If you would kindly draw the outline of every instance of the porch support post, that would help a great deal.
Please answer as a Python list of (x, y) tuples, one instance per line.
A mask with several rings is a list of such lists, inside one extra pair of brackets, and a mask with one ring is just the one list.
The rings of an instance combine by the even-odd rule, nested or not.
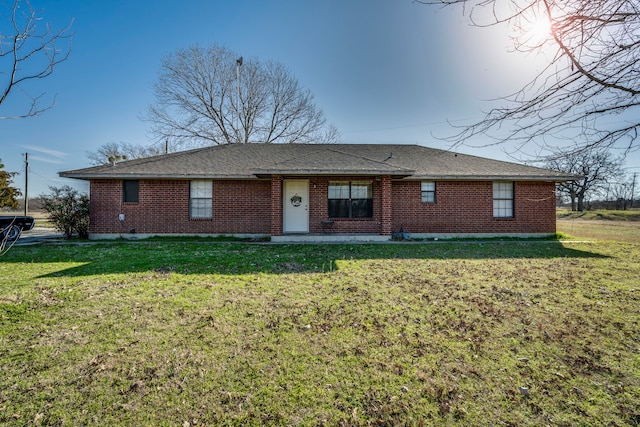
[(283, 185), (283, 178), (279, 175), (273, 175), (271, 178), (271, 236), (279, 236), (283, 235), (283, 201), (282, 197)]
[(391, 228), (392, 224), (392, 186), (391, 177), (387, 175), (381, 177), (381, 235), (386, 235), (390, 236), (392, 232)]

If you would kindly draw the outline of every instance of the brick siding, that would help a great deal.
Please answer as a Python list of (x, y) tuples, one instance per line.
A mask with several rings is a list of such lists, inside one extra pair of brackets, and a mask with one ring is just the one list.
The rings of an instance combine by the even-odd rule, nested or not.
[[(309, 232), (316, 235), (326, 232), (322, 222), (328, 220), (328, 181), (371, 180), (373, 192), (373, 217), (366, 219), (346, 219), (332, 218), (331, 233), (359, 233), (388, 235), (402, 226), (408, 233), (555, 233), (555, 184), (551, 182), (516, 182), (514, 186), (514, 218), (493, 218), (492, 181), (436, 181), (436, 203), (421, 203), (421, 181), (393, 181), (388, 177), (309, 177)], [(142, 234), (270, 234), (276, 236), (282, 234), (282, 193), (283, 177), (275, 176), (270, 180), (213, 180), (213, 219), (189, 219), (189, 180), (139, 180), (139, 203), (122, 203), (122, 180), (92, 180), (90, 189), (91, 205), (90, 234), (128, 233), (133, 229)], [(120, 213), (125, 215), (124, 222), (117, 219)]]
[(491, 181), (436, 181), (436, 203), (421, 203), (421, 181), (393, 181), (393, 219), (392, 228), (395, 232), (402, 227), (409, 233), (552, 233), (556, 232), (555, 201), (555, 184), (551, 182), (514, 182), (514, 218), (493, 218), (493, 187)]
[(283, 202), (283, 180), (281, 176), (273, 176), (271, 180), (270, 192), (271, 192), (269, 196), (272, 215), (270, 219), (271, 235), (274, 236), (279, 236), (283, 234), (283, 214), (282, 210)]
[[(209, 219), (190, 219), (189, 210), (189, 180), (139, 180), (139, 203), (122, 203), (122, 180), (92, 180), (90, 190), (91, 205), (90, 234), (113, 233), (128, 233), (135, 228), (136, 233), (148, 234), (181, 233), (190, 234), (238, 234), (242, 233), (261, 234), (269, 234), (271, 230), (271, 182), (264, 180), (213, 180), (213, 217)], [(126, 216), (124, 222), (117, 219), (120, 212)]]

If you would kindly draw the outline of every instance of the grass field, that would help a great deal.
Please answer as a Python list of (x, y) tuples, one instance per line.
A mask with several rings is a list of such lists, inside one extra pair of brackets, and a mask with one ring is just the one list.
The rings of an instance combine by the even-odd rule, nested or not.
[(570, 219), (593, 220), (618, 221), (631, 222), (636, 222), (640, 221), (640, 211), (638, 208), (626, 210), (599, 210), (577, 211), (571, 211), (567, 209), (557, 209), (557, 215), (559, 219)]
[(559, 221), (559, 231), (571, 237), (561, 241), (491, 241), (364, 245), (285, 245), (199, 242), (149, 242), (16, 247), (0, 259), (0, 425), (125, 425), (148, 426), (253, 425), (445, 425), (566, 426), (587, 425), (636, 426), (640, 424), (640, 243), (636, 226), (614, 236), (597, 221), (578, 227), (577, 220)]

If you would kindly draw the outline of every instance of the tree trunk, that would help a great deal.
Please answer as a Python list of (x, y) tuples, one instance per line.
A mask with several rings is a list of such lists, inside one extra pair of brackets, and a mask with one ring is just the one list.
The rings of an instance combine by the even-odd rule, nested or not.
[(571, 202), (571, 209), (572, 211), (576, 211), (577, 210), (576, 203), (576, 193), (575, 191), (571, 191), (569, 194)]

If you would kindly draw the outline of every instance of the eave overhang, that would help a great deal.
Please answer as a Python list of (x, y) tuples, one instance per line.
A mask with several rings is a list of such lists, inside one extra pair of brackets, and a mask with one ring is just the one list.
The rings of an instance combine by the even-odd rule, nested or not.
[(438, 174), (436, 175), (413, 175), (407, 179), (412, 180), (422, 180), (445, 181), (527, 181), (550, 182), (562, 182), (579, 180), (582, 177), (570, 175), (452, 175)]
[(223, 180), (238, 179), (268, 179), (274, 175), (285, 176), (390, 176), (395, 179), (412, 180), (457, 181), (525, 181), (556, 182), (577, 181), (583, 177), (570, 175), (566, 176), (550, 175), (546, 176), (524, 175), (449, 175), (439, 174), (429, 175), (423, 174), (417, 175), (410, 171), (350, 170), (256, 170), (249, 174), (156, 174), (152, 175), (131, 173), (127, 174), (106, 173), (60, 172), (60, 176), (66, 178), (89, 180), (113, 179), (136, 180), (144, 179), (149, 180), (160, 180), (211, 179), (219, 179)]
[(138, 180), (142, 179), (151, 180), (167, 180), (204, 179), (256, 179), (256, 175), (236, 174), (219, 174), (215, 175), (203, 174), (156, 174), (152, 175), (131, 173), (131, 174), (84, 173), (64, 172), (60, 172), (59, 176), (67, 178), (87, 180), (98, 179), (113, 179)]
[(262, 170), (255, 170), (251, 172), (258, 178), (268, 178), (274, 175), (285, 176), (391, 176), (398, 179), (412, 176), (415, 171), (407, 170), (381, 170), (377, 169), (373, 170), (353, 169), (266, 169)]

